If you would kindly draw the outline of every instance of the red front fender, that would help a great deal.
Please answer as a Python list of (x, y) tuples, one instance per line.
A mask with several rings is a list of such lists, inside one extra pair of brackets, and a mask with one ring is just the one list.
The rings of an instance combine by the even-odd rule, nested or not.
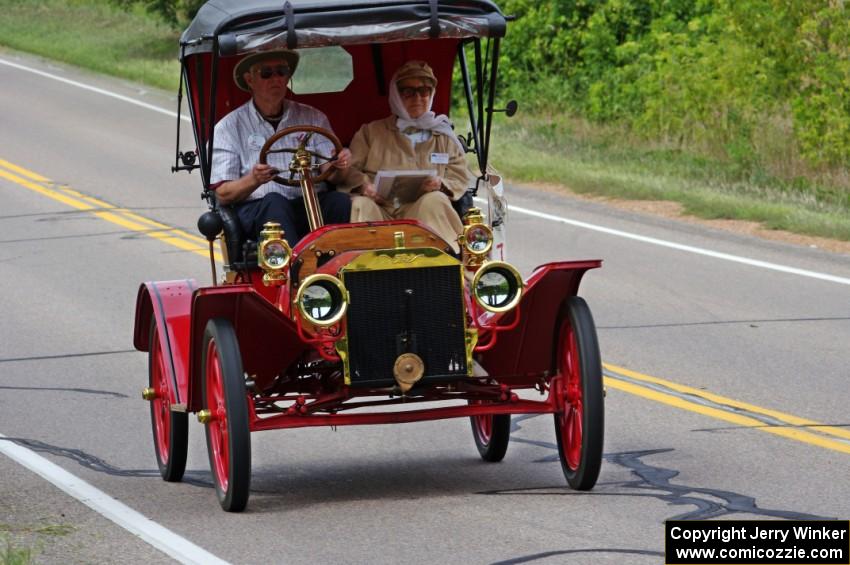
[(261, 389), (272, 383), (276, 375), (283, 372), (311, 346), (303, 342), (299, 336), (296, 325), (275, 306), (262, 296), (249, 284), (202, 288), (195, 293), (191, 313), (191, 349), (189, 357), (189, 373), (192, 377), (187, 403), (190, 411), (197, 411), (204, 407), (201, 391), (203, 342), (206, 325), (212, 318), (222, 318), (231, 322), (236, 332), (242, 357), (244, 371), (252, 377)]
[[(490, 376), (508, 376), (538, 375), (551, 370), (554, 357), (553, 347), (555, 342), (553, 334), (561, 304), (568, 297), (577, 295), (580, 282), (586, 270), (601, 267), (600, 260), (549, 263), (538, 267), (526, 282), (522, 299), (518, 308), (520, 319), (515, 328), (496, 334), (497, 341), (494, 347), (480, 353), (479, 362)], [(509, 321), (513, 321), (512, 314), (508, 313), (501, 317)], [(489, 323), (496, 322), (494, 317)]]
[(153, 281), (144, 283), (140, 286), (137, 297), (133, 342), (136, 349), (147, 352), (150, 348), (150, 328), (152, 323), (156, 324), (170, 385), (171, 404), (186, 404), (188, 377), (187, 365), (189, 346), (189, 325), (192, 296), (198, 284), (192, 279), (171, 281)]

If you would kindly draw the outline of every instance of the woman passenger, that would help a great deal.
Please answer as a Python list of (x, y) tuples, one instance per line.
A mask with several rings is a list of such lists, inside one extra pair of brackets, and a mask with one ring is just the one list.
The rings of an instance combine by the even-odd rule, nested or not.
[[(435, 114), (431, 109), (437, 80), (431, 67), (426, 62), (413, 60), (406, 63), (397, 70), (390, 83), (389, 102), (392, 114), (386, 118), (363, 125), (351, 141), (351, 169), (362, 171), (361, 185), (353, 190), (352, 213), (351, 221), (356, 222), (404, 218), (415, 219), (425, 224), (451, 245), (456, 254), (459, 250), (457, 239), (463, 229), (462, 223), (451, 203), (465, 194), (470, 180), (464, 152), (447, 116)], [(375, 175), (382, 170), (423, 170), (436, 169), (436, 175), (425, 178), (419, 187), (418, 196), (409, 203), (386, 202), (378, 194), (374, 185)], [(349, 186), (358, 186), (355, 181)]]

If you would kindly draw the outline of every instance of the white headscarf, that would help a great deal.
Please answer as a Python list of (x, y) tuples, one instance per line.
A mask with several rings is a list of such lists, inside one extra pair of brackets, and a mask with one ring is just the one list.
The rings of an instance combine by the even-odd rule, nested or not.
[(435, 89), (429, 98), (427, 111), (415, 119), (410, 116), (405, 108), (399, 92), (396, 79), (398, 74), (398, 70), (393, 76), (390, 83), (389, 102), (392, 113), (398, 118), (396, 124), (401, 133), (410, 128), (439, 132), (455, 141), (463, 151), (463, 147), (455, 134), (448, 116), (443, 114), (437, 115), (431, 109), (435, 93)]

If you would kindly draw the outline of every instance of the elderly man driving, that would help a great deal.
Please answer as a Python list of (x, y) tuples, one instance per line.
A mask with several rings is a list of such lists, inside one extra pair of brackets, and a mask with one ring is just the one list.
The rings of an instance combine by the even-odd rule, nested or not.
[[(247, 55), (234, 68), (234, 80), (238, 87), (251, 93), (251, 99), (224, 117), (215, 127), (211, 182), (219, 203), (233, 205), (246, 236), (257, 237), (265, 222), (274, 221), (282, 225), (289, 245), (293, 246), (309, 231), (307, 218), (300, 187), (283, 186), (272, 180), (279, 172), (288, 170), (292, 153), (269, 153), (267, 165), (258, 163), (261, 147), (275, 132), (291, 126), (310, 125), (332, 131), (326, 115), (313, 107), (287, 99), (289, 81), (299, 62), (299, 53), (289, 50), (278, 50)], [(325, 224), (350, 222), (351, 204), (349, 195), (343, 192), (329, 191), (324, 183), (315, 185)], [(328, 181), (337, 183), (343, 179), (351, 161), (349, 149), (343, 149), (334, 161), (322, 165), (323, 169), (335, 167)], [(312, 135), (306, 148), (320, 155), (333, 155), (334, 148), (330, 141), (318, 135)], [(286, 136), (279, 142), (280, 146), (295, 147), (303, 140), (304, 133), (298, 132)]]

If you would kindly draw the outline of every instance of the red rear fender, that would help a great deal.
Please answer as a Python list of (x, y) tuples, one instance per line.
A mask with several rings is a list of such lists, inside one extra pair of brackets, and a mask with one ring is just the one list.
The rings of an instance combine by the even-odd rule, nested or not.
[(189, 344), (189, 325), (192, 294), (197, 287), (195, 280), (186, 280), (145, 282), (140, 287), (137, 297), (133, 344), (139, 351), (148, 351), (150, 347), (150, 330), (152, 322), (156, 324), (162, 353), (165, 357), (166, 370), (169, 375), (171, 399), (172, 404), (186, 403), (187, 383), (187, 367)]
[[(479, 362), (491, 376), (508, 376), (538, 374), (553, 369), (554, 351), (554, 334), (560, 307), (566, 298), (577, 295), (580, 282), (586, 270), (601, 267), (601, 260), (550, 263), (538, 267), (525, 284), (524, 292), (519, 306), (520, 320), (515, 329), (499, 332), (496, 337), (497, 341), (493, 348), (481, 353)], [(506, 323), (513, 320), (512, 313), (504, 316)]]

